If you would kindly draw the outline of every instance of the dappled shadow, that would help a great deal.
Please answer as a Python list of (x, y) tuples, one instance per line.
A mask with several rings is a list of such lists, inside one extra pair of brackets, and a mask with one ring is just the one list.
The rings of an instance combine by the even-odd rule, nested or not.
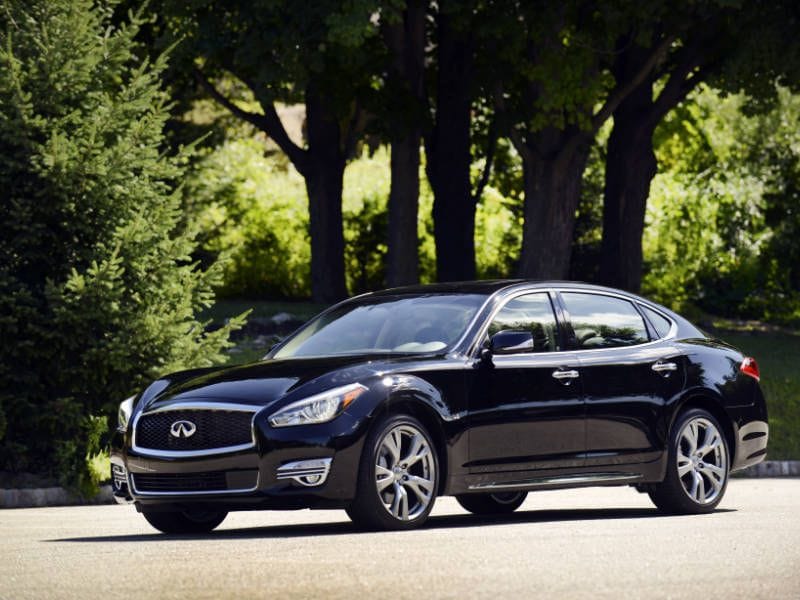
[[(73, 542), (82, 543), (105, 542), (160, 542), (184, 540), (208, 540), (311, 537), (345, 535), (383, 535), (383, 532), (368, 532), (360, 530), (349, 521), (332, 523), (299, 524), (229, 529), (221, 529), (207, 534), (183, 535), (169, 535), (157, 533), (76, 537), (44, 540), (48, 542)], [(658, 519), (675, 517), (661, 513), (657, 509), (633, 508), (604, 508), (598, 509), (533, 510), (516, 512), (509, 515), (485, 516), (466, 514), (435, 516), (429, 519), (422, 530), (430, 530), (456, 528), (538, 523), (624, 519)], [(716, 509), (713, 514), (736, 512), (735, 509)], [(703, 518), (704, 515), (696, 515), (691, 518)]]

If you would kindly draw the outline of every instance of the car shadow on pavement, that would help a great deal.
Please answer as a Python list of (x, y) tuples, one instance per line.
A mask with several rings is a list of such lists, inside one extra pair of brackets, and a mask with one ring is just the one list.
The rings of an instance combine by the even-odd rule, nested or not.
[[(205, 540), (311, 537), (360, 534), (365, 535), (378, 535), (383, 532), (372, 532), (360, 530), (348, 520), (334, 523), (298, 524), (230, 529), (220, 529), (207, 534), (169, 535), (157, 533), (63, 538), (44, 540), (50, 542), (71, 542), (82, 543), (105, 542), (159, 542), (189, 540)], [(434, 516), (429, 519), (422, 529), (431, 530), (456, 528), (538, 523), (621, 519), (664, 518), (679, 518), (679, 516), (663, 514), (656, 509), (632, 508), (605, 508), (603, 509), (572, 509), (556, 510), (552, 509), (521, 511), (508, 515), (483, 516), (467, 514)], [(736, 512), (736, 509), (716, 509), (713, 514)], [(702, 518), (704, 515), (695, 515), (691, 518)]]

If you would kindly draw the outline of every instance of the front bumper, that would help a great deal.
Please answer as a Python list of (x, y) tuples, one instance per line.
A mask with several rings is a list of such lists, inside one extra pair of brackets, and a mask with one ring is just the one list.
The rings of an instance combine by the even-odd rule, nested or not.
[(254, 445), (250, 448), (236, 451), (206, 452), (199, 456), (174, 456), (154, 450), (133, 449), (131, 432), (116, 434), (112, 442), (111, 457), (114, 495), (118, 502), (135, 502), (138, 508), (173, 510), (177, 507), (211, 505), (227, 510), (268, 509), (347, 506), (355, 495), (360, 461), (368, 420), (344, 413), (331, 422), (317, 425), (273, 428), (267, 423), (266, 416), (257, 414), (253, 420)]

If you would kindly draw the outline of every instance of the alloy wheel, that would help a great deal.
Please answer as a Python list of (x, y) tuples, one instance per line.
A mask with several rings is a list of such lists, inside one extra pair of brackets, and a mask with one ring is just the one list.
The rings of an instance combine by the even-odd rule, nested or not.
[(728, 475), (727, 452), (722, 434), (710, 420), (702, 417), (698, 417), (690, 420), (685, 424), (678, 438), (676, 465), (679, 479), (684, 491), (691, 500), (702, 505), (713, 503), (723, 490)]
[(378, 495), (386, 510), (395, 518), (402, 521), (411, 521), (423, 514), (431, 503), (435, 496), (436, 464), (432, 449), (425, 435), (417, 428), (408, 424), (400, 424), (387, 432), (381, 440), (376, 454), (375, 475), (375, 483)]

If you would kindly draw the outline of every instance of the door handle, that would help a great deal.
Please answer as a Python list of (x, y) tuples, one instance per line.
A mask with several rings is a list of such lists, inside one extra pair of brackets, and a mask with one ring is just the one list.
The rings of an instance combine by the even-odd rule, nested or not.
[(653, 371), (666, 376), (670, 373), (677, 370), (677, 364), (673, 362), (658, 361), (650, 367)]
[(558, 380), (563, 382), (568, 383), (573, 379), (579, 378), (579, 372), (576, 370), (557, 370), (552, 372), (552, 377)]

